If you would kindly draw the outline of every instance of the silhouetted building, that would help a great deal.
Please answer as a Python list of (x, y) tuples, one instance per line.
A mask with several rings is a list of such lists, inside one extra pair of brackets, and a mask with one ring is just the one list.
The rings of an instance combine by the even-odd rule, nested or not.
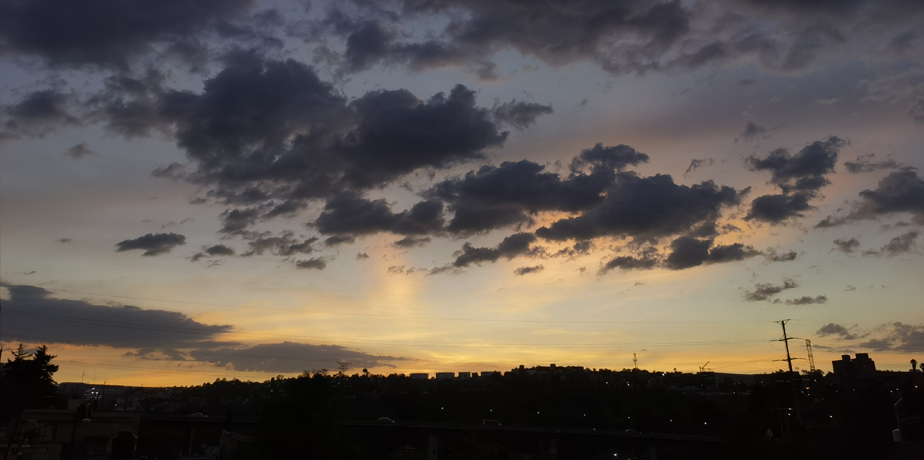
[(429, 374), (427, 373), (411, 373), (409, 377), (412, 379), (421, 380), (425, 380), (429, 379)]
[(875, 364), (873, 360), (869, 358), (868, 353), (857, 353), (855, 358), (851, 359), (850, 355), (842, 355), (842, 359), (837, 361), (832, 362), (833, 369), (835, 376), (842, 380), (853, 380), (873, 376), (876, 372)]

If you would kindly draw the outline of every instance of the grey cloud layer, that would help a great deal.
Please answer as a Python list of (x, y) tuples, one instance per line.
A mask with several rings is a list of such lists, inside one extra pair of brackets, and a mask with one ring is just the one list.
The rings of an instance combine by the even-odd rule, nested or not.
[(40, 287), (18, 285), (7, 285), (11, 299), (3, 302), (3, 323), (4, 337), (14, 340), (39, 341), (43, 340), (56, 343), (72, 343), (80, 345), (103, 345), (127, 348), (179, 348), (201, 346), (201, 342), (212, 341), (221, 334), (232, 331), (232, 327), (227, 325), (212, 325), (201, 323), (179, 312), (143, 309), (131, 306), (109, 306), (92, 304), (87, 302), (52, 298), (50, 292)]
[(392, 363), (409, 359), (399, 357), (374, 355), (336, 345), (322, 345), (290, 342), (261, 344), (244, 346), (237, 342), (215, 340), (223, 334), (234, 331), (231, 325), (212, 325), (199, 322), (180, 312), (145, 309), (132, 306), (113, 306), (92, 304), (88, 302), (52, 298), (52, 293), (40, 287), (3, 284), (9, 291), (9, 300), (3, 300), (2, 334), (5, 340), (16, 340), (31, 343), (59, 343), (83, 346), (105, 346), (134, 350), (126, 353), (128, 357), (182, 361), (193, 360), (244, 371), (285, 372), (300, 372), (306, 369), (324, 367), (333, 368), (337, 360), (347, 360), (359, 367), (395, 367)]

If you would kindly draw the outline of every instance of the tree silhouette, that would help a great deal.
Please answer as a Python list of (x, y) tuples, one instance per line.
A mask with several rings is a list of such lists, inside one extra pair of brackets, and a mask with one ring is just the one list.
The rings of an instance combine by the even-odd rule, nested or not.
[(918, 363), (917, 363), (916, 359), (911, 359), (910, 361), (912, 368), (911, 370), (914, 371), (916, 370), (917, 366)]
[(16, 350), (12, 351), (13, 359), (8, 359), (3, 368), (3, 374), (0, 380), (0, 391), (8, 404), (2, 404), (3, 408), (0, 412), (0, 421), (7, 420), (19, 414), (23, 409), (32, 408), (46, 408), (53, 403), (52, 399), (56, 392), (56, 383), (53, 378), (53, 374), (58, 371), (60, 366), (50, 363), (57, 356), (49, 354), (47, 346), (42, 345), (32, 353), (25, 350), (23, 344), (19, 344)]

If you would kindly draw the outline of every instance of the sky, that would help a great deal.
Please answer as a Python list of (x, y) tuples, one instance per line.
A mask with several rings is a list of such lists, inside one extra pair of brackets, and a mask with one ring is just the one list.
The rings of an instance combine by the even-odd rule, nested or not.
[(881, 370), (904, 370), (924, 352), (921, 264), (924, 260), (924, 4), (914, 0), (514, 1), (510, 0), (202, 1), (159, 0), (66, 2), (11, 0), (0, 3), (0, 343), (4, 347), (48, 345), (61, 367), (55, 380), (152, 386), (197, 384), (219, 378), (262, 379), (320, 369), (381, 373), (488, 371), (551, 364), (614, 369), (640, 367), (663, 371), (772, 372), (786, 367), (781, 320), (787, 322), (794, 368), (809, 369), (805, 342), (810, 339), (816, 367), (826, 372), (841, 354), (869, 352)]

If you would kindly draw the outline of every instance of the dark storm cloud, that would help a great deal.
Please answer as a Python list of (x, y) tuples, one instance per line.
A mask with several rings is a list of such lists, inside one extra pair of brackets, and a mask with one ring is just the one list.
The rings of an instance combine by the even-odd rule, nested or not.
[(64, 155), (72, 158), (76, 160), (86, 157), (99, 156), (96, 152), (90, 149), (85, 142), (78, 144), (73, 146), (66, 151)]
[(79, 345), (101, 345), (125, 348), (169, 348), (202, 347), (204, 342), (212, 341), (221, 334), (232, 331), (232, 326), (202, 324), (180, 312), (145, 309), (132, 306), (118, 306), (98, 305), (83, 301), (54, 299), (49, 291), (38, 287), (19, 285), (3, 285), (9, 290), (10, 300), (3, 300), (3, 337), (8, 340), (19, 340), (31, 342), (64, 343)]
[(825, 337), (834, 335), (845, 340), (853, 340), (867, 336), (869, 334), (857, 334), (851, 333), (849, 329), (842, 325), (830, 323), (823, 326), (816, 331), (816, 336)]
[(603, 201), (602, 194), (612, 182), (615, 176), (611, 169), (597, 167), (590, 174), (576, 173), (564, 179), (557, 174), (544, 171), (546, 167), (527, 160), (516, 162), (505, 162), (498, 166), (482, 166), (479, 170), (470, 172), (461, 178), (448, 179), (435, 185), (427, 194), (449, 203), (454, 215), (448, 226), (449, 231), (455, 233), (474, 233), (523, 223), (530, 220), (529, 215), (541, 211), (557, 210), (571, 212), (587, 209)]
[(49, 89), (31, 92), (16, 103), (3, 107), (3, 121), (4, 137), (17, 137), (21, 136), (40, 137), (65, 125), (76, 125), (82, 122), (78, 116), (71, 113), (74, 102), (74, 97), (60, 92), (54, 89)]
[(884, 336), (861, 343), (856, 346), (871, 349), (875, 351), (918, 352), (924, 352), (924, 324), (918, 325), (907, 324), (900, 322), (894, 322), (889, 325), (890, 327)]
[(94, 66), (124, 68), (132, 61), (150, 52), (156, 43), (178, 43), (201, 34), (203, 29), (219, 20), (236, 18), (246, 13), (253, 3), (249, 0), (206, 0), (189, 3), (181, 0), (141, 0), (128, 3), (115, 0), (97, 0), (85, 2), (58, 2), (47, 0), (12, 0), (0, 4), (0, 49), (9, 54), (41, 57), (49, 66)]
[(657, 175), (649, 177), (640, 177), (633, 173), (618, 173), (614, 183), (607, 191), (606, 196), (600, 204), (575, 217), (564, 218), (536, 231), (537, 236), (551, 240), (562, 241), (571, 239), (584, 240), (607, 236), (645, 238), (656, 238), (682, 233), (699, 224), (715, 221), (723, 208), (738, 204), (746, 191), (737, 192), (732, 188), (724, 186), (720, 187), (710, 180), (691, 186), (675, 184), (669, 175)]
[(309, 269), (324, 270), (326, 267), (326, 261), (322, 258), (316, 257), (310, 259), (302, 260), (298, 260), (295, 264), (297, 268), (302, 269)]
[(192, 350), (189, 354), (193, 359), (240, 371), (281, 372), (301, 372), (307, 369), (320, 368), (336, 368), (339, 360), (349, 362), (352, 368), (385, 367), (395, 367), (395, 363), (409, 360), (407, 358), (384, 355), (374, 355), (336, 345), (318, 345), (285, 341), (281, 343), (260, 344), (244, 348), (224, 348)]
[(917, 224), (924, 225), (924, 181), (915, 170), (907, 168), (899, 171), (892, 172), (878, 182), (878, 187), (874, 190), (865, 190), (859, 193), (860, 198), (847, 215), (841, 216), (830, 215), (817, 224), (815, 228), (824, 228), (837, 226), (856, 221), (892, 215), (898, 213), (910, 213)]
[(176, 247), (186, 244), (186, 236), (173, 233), (158, 233), (152, 234), (150, 233), (137, 238), (123, 241), (116, 244), (116, 252), (121, 252), (133, 250), (144, 250), (143, 256), (155, 256), (169, 252)]
[(839, 239), (835, 239), (833, 242), (835, 246), (832, 250), (836, 250), (845, 253), (854, 253), (860, 247), (860, 243), (857, 238), (853, 238), (847, 239), (841, 238)]
[(323, 211), (314, 223), (322, 234), (361, 235), (388, 232), (405, 235), (422, 235), (441, 232), (444, 223), (442, 202), (433, 199), (416, 203), (411, 209), (394, 214), (385, 200), (370, 200), (353, 195), (342, 195), (328, 200)]
[(519, 276), (530, 274), (538, 273), (544, 270), (544, 265), (537, 265), (535, 266), (525, 266), (517, 268), (514, 272), (514, 275)]
[(467, 267), (472, 264), (479, 264), (489, 262), (494, 262), (503, 257), (508, 259), (512, 259), (519, 256), (529, 256), (538, 254), (542, 251), (540, 247), (530, 247), (531, 244), (536, 241), (536, 236), (528, 233), (518, 233), (505, 238), (495, 248), (475, 247), (469, 243), (465, 243), (462, 249), (455, 254), (456, 258), (452, 264), (453, 267), (458, 268)]
[(369, 187), (383, 184), (419, 168), (428, 167), (440, 168), (464, 161), (482, 158), (484, 149), (502, 146), (507, 136), (491, 119), (490, 110), (476, 107), (475, 92), (461, 85), (456, 85), (447, 96), (440, 92), (424, 103), (405, 90), (371, 92), (351, 104), (360, 114), (361, 122), (345, 141), (342, 148), (350, 164), (345, 171), (344, 179), (356, 187)]
[(277, 236), (258, 235), (248, 241), (249, 251), (241, 255), (246, 256), (261, 255), (267, 252), (277, 256), (287, 257), (299, 254), (309, 254), (316, 250), (313, 245), (320, 239), (316, 237), (312, 237), (304, 239), (296, 238), (292, 232), (285, 231)]
[(820, 295), (815, 297), (807, 296), (803, 296), (798, 298), (792, 299), (788, 299), (784, 302), (788, 305), (801, 305), (818, 304), (822, 304), (827, 303), (827, 297), (823, 295)]
[[(404, 175), (423, 168), (442, 168), (483, 157), (486, 149), (502, 147), (507, 135), (490, 109), (476, 106), (475, 92), (458, 84), (447, 94), (439, 93), (424, 101), (405, 90), (376, 90), (349, 102), (328, 83), (321, 81), (312, 69), (296, 61), (264, 61), (257, 58), (243, 58), (232, 62), (212, 79), (206, 81), (203, 92), (166, 91), (159, 96), (152, 122), (171, 126), (179, 146), (185, 149), (194, 169), (188, 176), (190, 180), (215, 187), (209, 194), (230, 203), (256, 204), (275, 199), (283, 202), (289, 211), (304, 207), (306, 200), (329, 199), (327, 214), (340, 207), (340, 196), (351, 195), (359, 199), (366, 190), (384, 185)], [(318, 226), (362, 234), (363, 228), (345, 229), (327, 215)]]
[(520, 102), (513, 100), (496, 106), (493, 110), (494, 119), (506, 125), (511, 126), (519, 130), (525, 130), (531, 125), (535, 123), (537, 118), (543, 115), (547, 115), (553, 113), (552, 107), (536, 103)]
[(422, 237), (408, 236), (394, 242), (392, 245), (397, 248), (402, 249), (408, 249), (416, 247), (421, 247), (426, 245), (430, 243), (431, 238), (427, 237)]
[(761, 158), (752, 155), (746, 161), (751, 171), (771, 171), (771, 182), (782, 190), (782, 194), (761, 196), (754, 199), (746, 219), (751, 219), (772, 224), (780, 224), (792, 218), (803, 216), (803, 212), (813, 208), (809, 201), (817, 196), (818, 190), (830, 183), (826, 175), (834, 172), (839, 150), (846, 143), (833, 135), (823, 141), (815, 141), (802, 149), (794, 156), (787, 150), (782, 148), (772, 151), (768, 156)]
[(848, 161), (843, 163), (848, 172), (854, 174), (886, 169), (899, 169), (899, 164), (892, 159), (888, 159), (879, 161), (875, 161), (875, 154), (865, 154), (857, 157), (855, 161)]
[(767, 283), (757, 284), (752, 291), (746, 291), (744, 296), (747, 301), (759, 301), (768, 300), (769, 298), (786, 290), (798, 287), (798, 284), (794, 281), (790, 279), (786, 279), (782, 284), (778, 285)]
[(909, 231), (892, 239), (878, 250), (868, 250), (863, 252), (863, 256), (875, 255), (893, 257), (913, 252), (915, 252), (916, 246), (916, 241), (920, 233), (917, 231)]

